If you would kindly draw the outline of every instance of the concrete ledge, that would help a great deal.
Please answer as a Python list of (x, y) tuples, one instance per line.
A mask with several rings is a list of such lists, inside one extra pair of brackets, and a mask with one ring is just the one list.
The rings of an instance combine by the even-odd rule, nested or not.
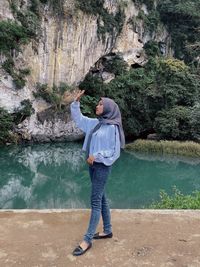
[[(93, 246), (87, 253), (80, 257), (74, 257), (70, 254), (74, 248), (82, 238), (87, 228), (90, 214), (90, 210), (56, 210), (0, 210), (0, 266), (5, 267), (21, 266), (28, 267), (72, 267), (76, 266), (95, 267), (121, 267), (126, 266), (130, 267), (151, 266), (159, 267), (166, 266), (181, 266), (200, 267), (200, 210), (117, 210), (115, 209), (111, 210), (114, 238), (107, 240), (94, 240)], [(102, 230), (102, 222), (100, 222), (98, 232)]]

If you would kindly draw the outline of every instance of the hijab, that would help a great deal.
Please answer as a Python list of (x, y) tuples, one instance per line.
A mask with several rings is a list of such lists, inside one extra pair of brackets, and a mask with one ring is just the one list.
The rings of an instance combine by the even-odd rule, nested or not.
[(124, 148), (125, 146), (125, 138), (122, 123), (121, 115), (120, 110), (118, 106), (115, 102), (115, 101), (111, 99), (106, 97), (102, 97), (101, 99), (103, 103), (103, 113), (98, 117), (99, 121), (99, 122), (91, 131), (88, 137), (87, 145), (86, 146), (86, 152), (88, 157), (89, 155), (89, 149), (92, 136), (101, 126), (103, 124), (117, 125), (118, 127), (120, 139), (120, 144), (121, 148)]
[(122, 124), (121, 113), (119, 108), (115, 101), (109, 98), (103, 97), (101, 99), (103, 103), (103, 112), (99, 117), (99, 122), (103, 124), (107, 124), (116, 125), (118, 126), (120, 139), (121, 148), (124, 148), (125, 144), (125, 139), (124, 132)]

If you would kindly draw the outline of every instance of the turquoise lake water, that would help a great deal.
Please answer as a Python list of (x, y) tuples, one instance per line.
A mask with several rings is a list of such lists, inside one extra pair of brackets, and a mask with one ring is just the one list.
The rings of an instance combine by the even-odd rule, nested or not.
[[(0, 148), (0, 209), (35, 209), (58, 208), (89, 208), (90, 202), (90, 181), (88, 173), (88, 167), (85, 161), (85, 157), (81, 149), (81, 144), (75, 143), (62, 143), (58, 144), (38, 144), (26, 146), (12, 146)], [(120, 159), (113, 165), (111, 174), (108, 181), (106, 189), (111, 208), (139, 208), (148, 207), (152, 202), (159, 199), (160, 190), (163, 189), (170, 194), (172, 193), (172, 187), (175, 186), (185, 194), (189, 194), (196, 190), (200, 190), (200, 159), (191, 159), (182, 157), (151, 155), (135, 153), (122, 152)]]

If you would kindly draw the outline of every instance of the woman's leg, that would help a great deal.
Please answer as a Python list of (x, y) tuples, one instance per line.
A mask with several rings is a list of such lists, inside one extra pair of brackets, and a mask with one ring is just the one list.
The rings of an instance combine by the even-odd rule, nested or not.
[(87, 243), (91, 243), (97, 227), (100, 219), (102, 206), (102, 199), (104, 192), (106, 182), (109, 174), (109, 170), (110, 168), (100, 163), (94, 163), (92, 167), (90, 167), (90, 172), (92, 185), (91, 200), (91, 213), (89, 225), (86, 234), (84, 235), (84, 239)]
[(104, 192), (102, 199), (102, 211), (101, 211), (103, 222), (103, 232), (106, 234), (110, 234), (112, 232), (111, 217), (109, 205), (105, 194)]

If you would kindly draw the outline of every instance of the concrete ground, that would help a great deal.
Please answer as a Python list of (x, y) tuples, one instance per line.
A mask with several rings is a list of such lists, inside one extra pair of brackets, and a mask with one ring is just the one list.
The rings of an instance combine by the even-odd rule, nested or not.
[[(121, 267), (125, 266), (129, 267), (152, 266), (160, 267), (164, 266), (191, 267), (200, 267), (200, 211), (135, 210), (112, 210), (113, 238), (102, 240), (94, 240), (92, 248), (83, 255), (78, 257), (72, 256), (71, 252), (81, 239), (87, 227), (90, 211), (88, 210), (49, 210), (37, 211), (33, 210), (5, 211), (0, 211), (0, 267), (11, 267), (15, 266), (34, 267), (72, 267), (76, 266), (87, 267)], [(101, 231), (102, 221), (97, 229)]]

